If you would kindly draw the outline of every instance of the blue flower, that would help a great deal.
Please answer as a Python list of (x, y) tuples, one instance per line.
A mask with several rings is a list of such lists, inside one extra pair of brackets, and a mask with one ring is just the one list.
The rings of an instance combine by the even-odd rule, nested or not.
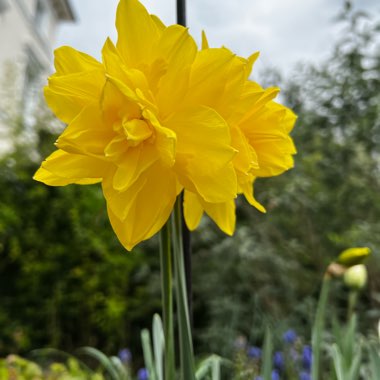
[(302, 371), (299, 376), (299, 380), (312, 380), (311, 376), (308, 372)]
[(302, 367), (306, 370), (310, 371), (312, 364), (313, 357), (312, 350), (311, 346), (307, 345), (306, 344), (303, 348), (302, 355)]
[(283, 341), (288, 344), (292, 344), (296, 341), (297, 337), (297, 335), (295, 331), (291, 329), (288, 329), (283, 335)]
[(250, 346), (247, 353), (249, 357), (253, 359), (257, 359), (261, 358), (262, 350), (258, 347), (254, 346)]
[(149, 375), (147, 369), (145, 368), (140, 368), (137, 373), (137, 376), (138, 380), (147, 380), (149, 379)]
[(118, 356), (121, 361), (126, 364), (130, 363), (132, 359), (132, 355), (130, 350), (127, 348), (123, 348), (118, 352)]
[(282, 371), (284, 367), (284, 356), (282, 352), (281, 351), (277, 351), (274, 353), (273, 360), (274, 367), (280, 371)]

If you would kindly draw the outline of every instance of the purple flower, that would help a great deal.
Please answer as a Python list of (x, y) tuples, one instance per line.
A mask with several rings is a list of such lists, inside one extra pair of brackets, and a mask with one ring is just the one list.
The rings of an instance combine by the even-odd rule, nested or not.
[(258, 347), (254, 346), (250, 346), (247, 353), (249, 357), (253, 359), (257, 359), (261, 358), (262, 350)]
[(284, 356), (282, 352), (281, 351), (277, 351), (274, 353), (273, 360), (273, 364), (276, 369), (280, 371), (282, 371), (284, 367)]
[(283, 335), (283, 341), (288, 344), (292, 344), (296, 341), (297, 337), (297, 335), (295, 331), (291, 329), (288, 329)]
[(121, 361), (126, 364), (130, 363), (132, 359), (132, 355), (130, 350), (127, 348), (123, 348), (118, 352), (118, 356)]
[(147, 380), (149, 379), (149, 375), (147, 369), (145, 368), (140, 368), (137, 373), (137, 376), (138, 380)]
[(308, 372), (302, 371), (299, 376), (299, 380), (312, 380), (311, 376)]
[(307, 345), (306, 344), (303, 348), (302, 355), (302, 366), (305, 370), (310, 371), (312, 364), (313, 357), (312, 353), (312, 349), (311, 346)]

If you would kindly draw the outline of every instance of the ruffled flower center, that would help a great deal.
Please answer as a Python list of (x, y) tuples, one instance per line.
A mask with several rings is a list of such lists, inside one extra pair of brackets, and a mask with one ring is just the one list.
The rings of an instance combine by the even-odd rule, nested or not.
[(114, 123), (113, 130), (117, 133), (105, 148), (104, 152), (106, 157), (112, 160), (116, 160), (130, 148), (134, 148), (145, 142), (153, 142), (155, 138), (155, 133), (154, 128), (150, 122), (141, 116), (140, 118), (129, 119), (125, 116), (121, 121)]
[(144, 120), (140, 119), (134, 119), (132, 120), (125, 121), (123, 120), (122, 124), (122, 130), (130, 146), (135, 146), (139, 145), (143, 141), (144, 141), (152, 136), (152, 129), (150, 125)]

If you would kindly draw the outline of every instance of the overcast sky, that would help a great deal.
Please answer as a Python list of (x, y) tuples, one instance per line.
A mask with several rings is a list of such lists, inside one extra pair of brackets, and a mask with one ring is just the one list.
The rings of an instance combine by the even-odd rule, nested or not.
[[(217, 47), (224, 45), (239, 55), (246, 56), (257, 50), (261, 52), (257, 67), (259, 71), (266, 66), (274, 66), (287, 74), (296, 62), (306, 61), (318, 62), (328, 55), (337, 36), (337, 30), (334, 19), (343, 7), (344, 0), (187, 0), (187, 22), (193, 37), (199, 42), (201, 31), (205, 30), (211, 46)], [(107, 36), (116, 41), (116, 31), (114, 26), (115, 14), (118, 0), (70, 0), (77, 19), (76, 23), (64, 24), (59, 28), (55, 46), (69, 45), (99, 58), (101, 48)], [(167, 25), (175, 23), (175, 0), (141, 0), (150, 13), (157, 14)], [(380, 2), (376, 0), (356, 0), (355, 4), (372, 15), (380, 15)]]

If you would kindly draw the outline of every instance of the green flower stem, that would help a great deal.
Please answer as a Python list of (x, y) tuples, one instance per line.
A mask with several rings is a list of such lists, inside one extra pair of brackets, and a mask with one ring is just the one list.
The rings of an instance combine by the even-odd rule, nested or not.
[(164, 372), (165, 380), (171, 380), (175, 378), (175, 366), (174, 343), (173, 311), (172, 272), (171, 239), (171, 221), (170, 219), (161, 230), (160, 235), (160, 254), (161, 276), (162, 309), (164, 330), (165, 344), (165, 357)]
[(348, 300), (347, 321), (348, 324), (354, 314), (358, 298), (358, 290), (356, 289), (352, 289), (349, 291)]
[[(192, 328), (193, 324), (192, 299), (192, 269), (191, 234), (188, 228), (184, 219), (184, 215), (182, 213), (182, 238), (184, 258), (184, 264), (186, 283), (187, 296), (189, 317), (190, 323), (190, 328)], [(182, 192), (180, 197), (183, 205), (184, 197), (184, 192)]]
[(182, 235), (182, 206), (181, 197), (178, 196), (172, 216), (173, 220), (172, 227), (173, 234), (172, 237), (173, 244), (174, 266), (176, 293), (177, 311), (179, 334), (180, 371), (180, 380), (195, 380), (194, 356), (188, 306), (186, 283), (186, 278), (184, 266), (184, 261)]
[(322, 339), (324, 330), (325, 322), (325, 318), (328, 296), (330, 287), (331, 277), (328, 273), (326, 273), (322, 283), (322, 287), (318, 304), (316, 314), (315, 322), (313, 327), (312, 336), (312, 350), (313, 354), (312, 369), (312, 380), (320, 380), (320, 360)]

